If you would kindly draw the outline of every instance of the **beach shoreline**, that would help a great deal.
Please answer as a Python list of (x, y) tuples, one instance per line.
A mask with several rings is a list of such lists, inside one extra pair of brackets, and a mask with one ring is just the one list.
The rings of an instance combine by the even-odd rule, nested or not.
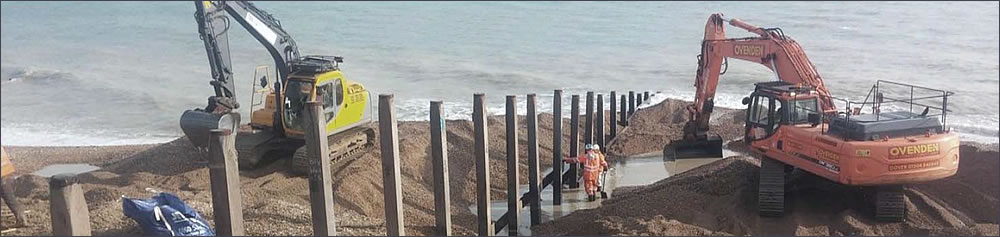
[[(131, 235), (142, 234), (137, 225), (121, 213), (121, 196), (147, 198), (152, 196), (145, 188), (175, 193), (212, 222), (211, 194), (206, 160), (184, 137), (163, 144), (66, 147), (18, 146), (5, 147), (16, 165), (18, 178), (14, 181), (17, 197), (26, 207), (31, 226), (12, 231), (4, 235), (45, 235), (50, 233), (48, 210), (48, 191), (46, 179), (30, 173), (47, 165), (81, 163), (97, 166), (102, 169), (79, 175), (90, 210), (92, 226), (95, 235)], [(286, 160), (280, 160), (255, 169), (241, 171), (241, 188), (248, 235), (311, 235), (307, 179), (283, 171), (290, 165)], [(384, 235), (380, 156), (376, 148), (357, 159), (333, 165), (336, 219), (340, 235)], [(427, 150), (429, 146), (429, 125), (427, 121), (399, 121), (399, 127), (406, 230), (408, 235), (435, 235), (434, 224), (431, 167)], [(691, 102), (668, 99), (659, 104), (639, 111), (633, 116), (629, 128), (619, 126), (617, 140), (608, 146), (609, 156), (614, 159), (661, 150), (667, 140), (677, 137), (686, 118), (682, 108)], [(475, 214), (463, 207), (475, 205), (475, 174), (472, 153), (472, 122), (467, 120), (448, 120), (446, 124), (448, 140), (454, 235), (473, 235), (476, 229)], [(491, 200), (506, 199), (504, 116), (489, 116)], [(741, 131), (743, 110), (717, 109), (712, 126), (727, 140), (739, 139)], [(551, 167), (552, 151), (552, 114), (544, 113), (538, 117), (539, 150), (541, 170)], [(651, 221), (690, 230), (713, 227), (696, 221), (668, 215)], [(977, 219), (973, 222), (986, 231), (941, 233), (995, 233), (996, 219), (986, 220)], [(521, 146), (519, 152), (521, 160), (520, 183), (527, 184), (527, 146)], [(725, 177), (752, 171), (752, 165), (729, 165), (715, 170), (731, 170), (738, 173), (720, 173)], [(998, 144), (963, 143), (963, 147), (972, 147), (996, 155)], [(706, 232), (677, 232), (683, 234), (740, 234), (729, 229), (715, 226)], [(595, 232), (590, 234), (666, 234), (674, 232), (637, 232), (633, 229), (619, 228), (620, 232)], [(540, 234), (588, 234), (580, 232), (562, 232), (551, 228), (552, 223), (543, 225)], [(518, 116), (521, 143), (526, 142), (525, 116)], [(564, 141), (568, 141), (570, 119), (563, 119)], [(653, 186), (669, 184), (669, 178), (642, 188), (654, 191)], [(564, 142), (563, 155), (568, 156), (569, 144)], [(968, 157), (965, 161), (985, 160), (983, 157)], [(985, 197), (996, 199), (996, 192), (990, 191)], [(926, 190), (956, 191), (922, 186)], [(861, 232), (856, 233), (892, 234), (897, 232)], [(739, 159), (748, 160), (749, 156), (742, 154)], [(994, 183), (987, 190), (997, 190)], [(716, 166), (728, 163), (715, 161)], [(608, 217), (605, 222), (619, 219)], [(5, 226), (10, 218), (3, 218)], [(785, 223), (798, 226), (803, 223)], [(620, 195), (633, 198), (637, 195)], [(669, 205), (677, 203), (648, 204)], [(837, 230), (831, 227), (823, 230)]]

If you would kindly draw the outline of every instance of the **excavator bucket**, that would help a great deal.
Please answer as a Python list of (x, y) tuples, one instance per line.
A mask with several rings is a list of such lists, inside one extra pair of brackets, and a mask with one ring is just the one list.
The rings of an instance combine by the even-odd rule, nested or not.
[(237, 125), (239, 122), (239, 113), (231, 113), (220, 115), (209, 113), (199, 110), (187, 110), (182, 115), (180, 121), (181, 128), (185, 135), (191, 142), (194, 146), (200, 149), (207, 149), (209, 144), (210, 132), (215, 129), (231, 129), (235, 134)]
[(664, 158), (668, 160), (672, 160), (690, 158), (719, 158), (723, 157), (722, 150), (723, 141), (720, 135), (709, 135), (706, 139), (702, 140), (687, 141), (683, 140), (674, 140), (669, 144), (664, 147)]

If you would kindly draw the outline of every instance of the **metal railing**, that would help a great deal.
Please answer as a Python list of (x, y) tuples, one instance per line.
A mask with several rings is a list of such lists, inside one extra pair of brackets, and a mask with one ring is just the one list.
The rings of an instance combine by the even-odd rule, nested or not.
[[(870, 106), (871, 113), (875, 115), (875, 121), (880, 121), (883, 119), (882, 110), (883, 105), (896, 104), (902, 104), (904, 108), (908, 108), (908, 117), (912, 118), (917, 115), (913, 110), (914, 105), (925, 107), (929, 111), (932, 109), (940, 113), (933, 113), (921, 114), (918, 116), (940, 116), (944, 131), (948, 131), (947, 122), (947, 114), (952, 111), (947, 107), (948, 97), (954, 95), (954, 92), (909, 84), (884, 80), (877, 80), (875, 84), (871, 87), (862, 102), (852, 101), (848, 99), (830, 96), (828, 98), (837, 101), (844, 102), (845, 106), (844, 117), (850, 122), (852, 115), (859, 115), (866, 106)], [(933, 105), (926, 101), (939, 99), (940, 98), (940, 106)], [(904, 95), (894, 95), (903, 90)], [(889, 87), (898, 88), (902, 90), (893, 90)], [(886, 93), (893, 93), (887, 97)], [(860, 106), (855, 108), (851, 106)]]

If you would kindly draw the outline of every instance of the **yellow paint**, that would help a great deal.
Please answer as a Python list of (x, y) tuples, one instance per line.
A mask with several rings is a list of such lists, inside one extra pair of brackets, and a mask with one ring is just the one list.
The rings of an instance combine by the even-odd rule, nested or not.
[(891, 159), (910, 158), (914, 157), (939, 154), (940, 149), (938, 143), (931, 143), (925, 144), (903, 146), (893, 147), (889, 149), (889, 156)]
[[(342, 86), (341, 91), (343, 95), (343, 100), (336, 110), (335, 115), (331, 118), (327, 118), (325, 129), (325, 133), (329, 135), (333, 132), (337, 132), (356, 126), (366, 118), (365, 114), (369, 106), (368, 96), (369, 92), (359, 83), (352, 81), (346, 80), (340, 71), (330, 71), (318, 74), (312, 77), (295, 77), (287, 80), (293, 80), (310, 82), (312, 86), (311, 90), (308, 95), (307, 101), (318, 101), (325, 103), (321, 95), (317, 95), (318, 87), (330, 84), (336, 85), (338, 80)], [(285, 110), (274, 103), (274, 93), (273, 91), (268, 94), (265, 108), (252, 112), (251, 123), (258, 126), (271, 127), (269, 123), (273, 121), (273, 112), (280, 109)], [(286, 124), (282, 124), (286, 136), (291, 137), (297, 137), (305, 135), (305, 131), (289, 128)], [(287, 96), (288, 85), (283, 88), (282, 96)], [(329, 114), (329, 108), (324, 108), (324, 114)], [(330, 106), (324, 103), (323, 106)], [(286, 99), (282, 97), (282, 102)]]
[(889, 167), (889, 171), (897, 171), (904, 170), (919, 169), (924, 168), (935, 167), (940, 165), (940, 161), (934, 160), (936, 161), (923, 162), (917, 163), (913, 163), (897, 165), (890, 165)]
[(211, 8), (212, 6), (211, 2), (209, 1), (203, 1), (204, 8), (207, 10)]
[(871, 153), (871, 150), (869, 149), (857, 149), (856, 151), (855, 149), (856, 155), (856, 156), (861, 157), (870, 157)]
[(824, 149), (817, 149), (816, 152), (817, 157), (818, 157), (825, 160), (831, 161), (835, 163), (839, 163), (839, 155), (834, 152), (829, 151)]
[(763, 56), (763, 52), (764, 50), (762, 45), (739, 44), (735, 45), (734, 46), (734, 55), (741, 56), (756, 56), (758, 57)]
[[(320, 85), (337, 80), (341, 81), (343, 97), (343, 102), (339, 107), (337, 112), (334, 118), (326, 123), (326, 132), (336, 131), (352, 126), (359, 122), (363, 117), (368, 104), (368, 91), (359, 83), (345, 79), (341, 71), (332, 71), (318, 75), (315, 85)], [(311, 97), (316, 100), (315, 89)]]

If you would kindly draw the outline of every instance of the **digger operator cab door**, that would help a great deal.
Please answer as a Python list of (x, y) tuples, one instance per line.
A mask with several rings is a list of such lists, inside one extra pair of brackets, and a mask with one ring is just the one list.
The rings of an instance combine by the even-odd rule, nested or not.
[(284, 110), (283, 115), (285, 119), (285, 128), (288, 136), (303, 136), (305, 129), (309, 127), (305, 125), (309, 120), (306, 116), (307, 103), (315, 98), (321, 103), (324, 116), (323, 127), (330, 131), (330, 125), (333, 123), (341, 109), (345, 99), (344, 80), (338, 73), (324, 73), (308, 79), (289, 79), (286, 88), (284, 103)]
[(307, 102), (311, 100), (314, 90), (314, 81), (303, 78), (289, 78), (284, 89), (285, 90), (282, 108), (282, 113), (286, 135), (292, 137), (300, 137), (304, 134), (305, 124), (308, 120), (306, 113)]
[(343, 82), (342, 78), (334, 78), (331, 80), (322, 80), (318, 83), (316, 95), (321, 101), (324, 115), (324, 124), (329, 124), (335, 119), (344, 101), (344, 95)]
[(781, 107), (781, 104), (774, 94), (753, 92), (750, 97), (745, 97), (742, 102), (747, 105), (745, 125), (745, 136), (744, 140), (748, 144), (754, 141), (766, 139), (776, 132), (779, 125), (780, 114), (777, 107)]

